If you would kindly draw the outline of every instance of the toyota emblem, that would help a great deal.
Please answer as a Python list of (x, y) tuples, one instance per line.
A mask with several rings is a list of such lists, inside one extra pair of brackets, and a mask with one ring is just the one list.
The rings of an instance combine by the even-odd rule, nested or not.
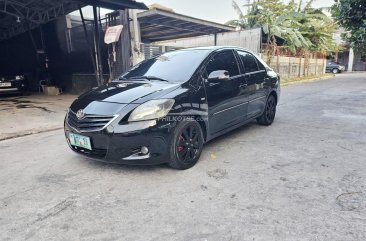
[(76, 116), (79, 120), (81, 120), (85, 118), (85, 113), (83, 109), (81, 109), (77, 111)]

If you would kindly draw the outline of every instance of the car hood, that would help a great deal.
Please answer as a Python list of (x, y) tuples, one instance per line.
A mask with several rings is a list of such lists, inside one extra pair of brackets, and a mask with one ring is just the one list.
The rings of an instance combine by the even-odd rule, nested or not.
[(82, 95), (72, 104), (71, 109), (74, 111), (81, 109), (89, 108), (94, 105), (106, 105), (102, 103), (113, 103), (117, 106), (121, 107), (120, 103), (125, 105), (130, 103), (139, 104), (143, 103), (149, 100), (159, 98), (180, 87), (180, 84), (175, 83), (159, 82), (145, 82), (135, 81), (127, 82), (123, 82), (114, 82), (95, 88), (88, 92)]

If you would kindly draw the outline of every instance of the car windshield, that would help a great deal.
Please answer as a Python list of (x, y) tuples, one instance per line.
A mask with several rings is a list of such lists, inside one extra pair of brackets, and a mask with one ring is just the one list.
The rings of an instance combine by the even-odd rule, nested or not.
[(197, 49), (195, 50), (181, 50), (165, 53), (159, 56), (142, 62), (133, 67), (132, 69), (121, 76), (120, 79), (138, 79), (138, 77), (149, 77), (146, 79), (153, 80), (165, 80), (175, 82), (183, 82), (188, 81), (209, 52), (209, 50), (201, 49)]

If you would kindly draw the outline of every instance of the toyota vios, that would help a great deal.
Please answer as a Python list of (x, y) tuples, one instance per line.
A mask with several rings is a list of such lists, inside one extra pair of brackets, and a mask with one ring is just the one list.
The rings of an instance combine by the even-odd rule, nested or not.
[(280, 80), (278, 75), (253, 53), (243, 49), (231, 47), (207, 47), (181, 50), (165, 53), (157, 57), (139, 63), (115, 81), (94, 89), (80, 96), (71, 106), (65, 118), (65, 135), (70, 148), (81, 155), (106, 162), (139, 165), (168, 163), (172, 168), (185, 169), (192, 167), (199, 159), (204, 143), (255, 119), (262, 125), (269, 125), (274, 121), (276, 109), (280, 94)]

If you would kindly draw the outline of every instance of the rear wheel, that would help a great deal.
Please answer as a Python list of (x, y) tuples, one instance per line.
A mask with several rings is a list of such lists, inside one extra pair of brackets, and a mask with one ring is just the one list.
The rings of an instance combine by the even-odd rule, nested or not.
[(174, 133), (172, 146), (171, 147), (171, 156), (169, 164), (173, 168), (183, 170), (190, 168), (196, 164), (201, 154), (203, 146), (204, 139), (202, 130), (199, 124), (195, 121), (184, 121), (179, 123), (178, 124)]
[(272, 124), (274, 120), (276, 112), (276, 109), (277, 103), (276, 99), (272, 94), (268, 97), (264, 112), (263, 113), (260, 117), (257, 118), (257, 122), (262, 125), (266, 125), (267, 126)]

